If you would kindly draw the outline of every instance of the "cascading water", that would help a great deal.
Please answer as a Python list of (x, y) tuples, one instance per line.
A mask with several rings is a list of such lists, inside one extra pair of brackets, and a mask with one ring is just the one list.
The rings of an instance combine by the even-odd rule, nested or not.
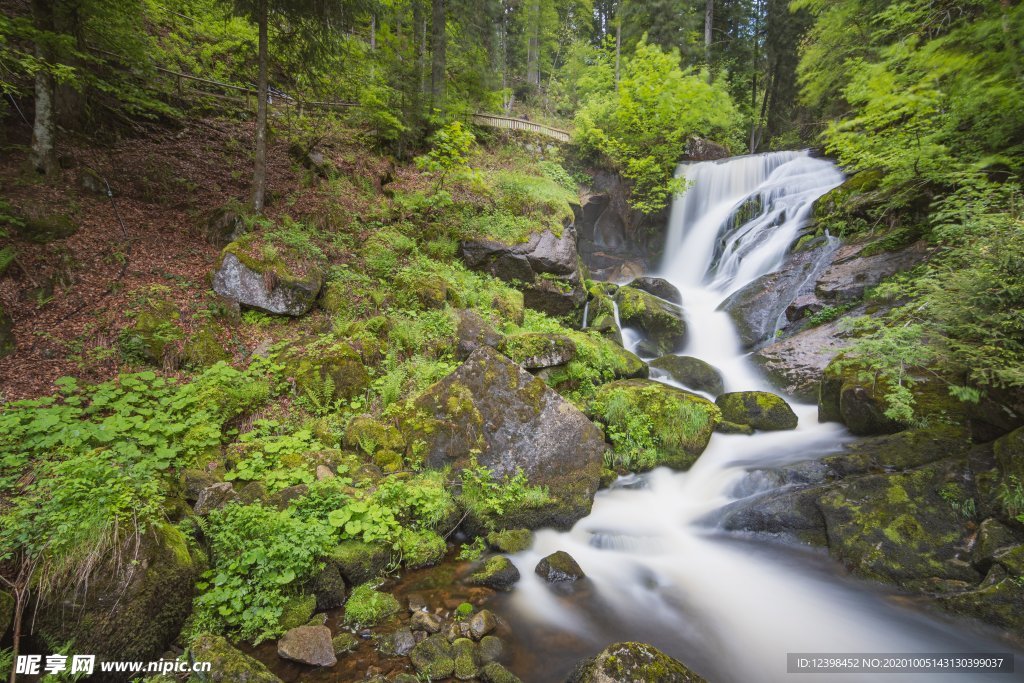
[[(523, 574), (503, 611), (510, 615), (519, 645), (514, 668), (531, 681), (563, 681), (575, 662), (615, 641), (636, 640), (652, 643), (717, 682), (785, 681), (787, 652), (822, 653), (1007, 651), (962, 625), (953, 625), (902, 606), (879, 589), (849, 580), (822, 552), (730, 536), (714, 529), (715, 513), (755, 485), (748, 472), (753, 467), (773, 467), (821, 456), (838, 449), (850, 438), (840, 425), (817, 423), (815, 406), (793, 405), (800, 424), (794, 431), (758, 433), (754, 436), (715, 434), (707, 450), (687, 473), (662, 469), (624, 480), (597, 495), (592, 512), (568, 532), (540, 531), (531, 550), (510, 557)], [(780, 152), (681, 167), (690, 188), (674, 202), (660, 275), (681, 289), (690, 337), (684, 352), (716, 365), (724, 374), (726, 390), (770, 389), (744, 357), (730, 319), (715, 308), (730, 293), (780, 265), (816, 199), (843, 180), (835, 165), (802, 152)], [(568, 593), (553, 589), (531, 571), (541, 558), (557, 550), (569, 551), (587, 573), (588, 580)], [(903, 674), (887, 677), (856, 675), (813, 675), (814, 680), (928, 680), (930, 676)], [(640, 336), (623, 329), (626, 347), (634, 347)], [(1014, 675), (991, 675), (990, 680), (1014, 680)]]

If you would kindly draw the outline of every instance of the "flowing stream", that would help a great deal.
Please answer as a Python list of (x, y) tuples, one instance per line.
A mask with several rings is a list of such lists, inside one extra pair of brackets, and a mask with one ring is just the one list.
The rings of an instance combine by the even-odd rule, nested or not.
[[(787, 681), (787, 653), (925, 653), (1006, 652), (1011, 648), (974, 627), (913, 609), (908, 600), (881, 588), (848, 579), (823, 551), (754, 540), (715, 530), (716, 512), (758, 486), (748, 470), (816, 458), (839, 449), (850, 438), (842, 425), (817, 423), (816, 406), (793, 404), (800, 426), (789, 432), (760, 432), (753, 436), (714, 434), (707, 450), (687, 473), (663, 469), (625, 479), (597, 495), (592, 513), (568, 532), (540, 531), (531, 550), (510, 557), (524, 577), (499, 611), (510, 617), (517, 642), (514, 670), (529, 681), (563, 681), (575, 662), (615, 641), (636, 640), (652, 643), (716, 682)], [(690, 339), (680, 353), (696, 356), (721, 369), (727, 391), (770, 389), (744, 355), (728, 315), (715, 310), (725, 297), (761, 275), (779, 268), (817, 198), (843, 181), (833, 164), (801, 152), (780, 152), (684, 166), (679, 169), (691, 186), (673, 205), (663, 263), (658, 274), (681, 290)], [(562, 590), (544, 583), (532, 570), (541, 558), (557, 550), (568, 551), (589, 576), (574, 588)], [(1022, 680), (1020, 675), (802, 675), (795, 678), (821, 681)], [(639, 335), (624, 329), (626, 346), (635, 346)]]

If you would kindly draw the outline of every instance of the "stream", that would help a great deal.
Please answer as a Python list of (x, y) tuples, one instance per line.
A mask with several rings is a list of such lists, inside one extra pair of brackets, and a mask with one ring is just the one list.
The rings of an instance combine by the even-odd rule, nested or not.
[[(715, 530), (722, 507), (758, 489), (759, 481), (749, 470), (812, 459), (837, 451), (852, 438), (840, 424), (818, 424), (816, 406), (793, 403), (799, 427), (789, 432), (760, 432), (752, 436), (715, 434), (706, 450), (689, 472), (661, 470), (622, 479), (596, 497), (592, 512), (567, 532), (540, 531), (531, 550), (511, 556), (523, 575), (512, 594), (495, 599), (495, 609), (510, 621), (515, 642), (509, 668), (526, 681), (563, 681), (580, 658), (590, 656), (612, 642), (632, 640), (650, 642), (717, 683), (787, 680), (787, 653), (935, 653), (1010, 652), (1011, 648), (983, 629), (916, 609), (909, 599), (878, 586), (852, 580), (824, 551), (770, 542)], [(703, 359), (721, 370), (727, 390), (772, 390), (745, 356), (728, 315), (715, 309), (727, 296), (758, 277), (778, 269), (818, 198), (844, 180), (835, 165), (802, 152), (781, 152), (685, 165), (679, 170), (690, 188), (673, 203), (664, 260), (656, 274), (680, 288), (690, 339), (679, 353)], [(554, 589), (532, 571), (539, 559), (557, 550), (565, 550), (577, 560), (589, 578), (573, 588)], [(1024, 680), (1020, 672), (1013, 674), (804, 675), (805, 679), (826, 681)], [(640, 335), (626, 328), (623, 339), (634, 350)]]

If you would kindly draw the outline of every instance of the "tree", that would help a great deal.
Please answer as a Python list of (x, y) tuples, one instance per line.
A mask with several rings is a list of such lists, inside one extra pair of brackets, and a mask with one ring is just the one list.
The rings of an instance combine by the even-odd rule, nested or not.
[(54, 38), (55, 23), (54, 18), (54, 4), (48, 0), (32, 0), (32, 11), (35, 28), (37, 34), (35, 50), (39, 66), (35, 76), (35, 109), (31, 150), (31, 163), (36, 172), (49, 176), (55, 175), (58, 169), (55, 141), (55, 83), (51, 65), (55, 63), (55, 56), (51, 44)]
[(447, 23), (446, 0), (432, 0), (431, 29), (431, 104), (433, 109), (440, 109), (444, 107), (446, 95), (447, 32)]

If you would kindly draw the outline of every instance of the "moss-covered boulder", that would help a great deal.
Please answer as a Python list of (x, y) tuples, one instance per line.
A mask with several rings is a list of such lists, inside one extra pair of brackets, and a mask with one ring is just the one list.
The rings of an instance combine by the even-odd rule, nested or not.
[(585, 573), (573, 557), (564, 551), (557, 551), (539, 560), (534, 572), (550, 583), (567, 582), (574, 582), (585, 577)]
[(180, 311), (177, 304), (164, 296), (164, 292), (154, 289), (141, 297), (140, 305), (132, 311), (134, 319), (130, 325), (122, 329), (119, 335), (119, 346), (122, 354), (129, 360), (136, 362), (146, 362), (159, 366), (169, 365), (177, 366), (177, 345), (184, 335), (179, 325)]
[(434, 531), (424, 530), (417, 531), (406, 529), (401, 534), (398, 543), (402, 561), (405, 566), (411, 569), (433, 566), (441, 562), (447, 551), (447, 544), (444, 538)]
[(479, 665), (476, 653), (476, 645), (470, 638), (458, 638), (452, 642), (452, 648), (454, 663), (454, 675), (457, 680), (475, 680), (479, 672)]
[(16, 230), (20, 238), (39, 244), (44, 244), (70, 237), (78, 231), (79, 225), (71, 215), (41, 209), (27, 212), (16, 226)]
[(384, 544), (373, 544), (355, 540), (347, 540), (341, 542), (331, 553), (329, 559), (337, 568), (343, 577), (352, 585), (362, 584), (372, 580), (383, 574), (385, 570), (392, 561), (392, 550)]
[(457, 335), (458, 341), (456, 349), (456, 356), (458, 360), (463, 361), (469, 357), (479, 346), (488, 346), (496, 349), (502, 341), (502, 335), (495, 330), (491, 323), (478, 313), (470, 309), (461, 309), (456, 312), (457, 320)]
[(327, 339), (297, 341), (278, 354), (278, 360), (284, 367), (285, 374), (295, 382), (295, 386), (301, 393), (314, 395), (317, 400), (347, 400), (361, 393), (369, 385), (369, 377), (361, 355), (352, 345), (346, 342)]
[(596, 331), (606, 338), (620, 346), (623, 345), (622, 332), (616, 319), (615, 306), (612, 297), (597, 288), (592, 288), (590, 300), (586, 310), (586, 315), (583, 323), (584, 327)]
[(41, 603), (34, 617), (35, 630), (51, 652), (71, 641), (77, 648), (106, 660), (156, 660), (174, 642), (191, 610), (196, 580), (205, 567), (203, 558), (193, 556), (182, 533), (172, 525), (162, 525), (142, 533), (137, 551), (133, 540), (117, 555), (121, 563), (112, 557), (96, 566), (88, 578), (88, 592), (82, 592), (71, 586), (52, 595)]
[(316, 597), (312, 594), (302, 594), (291, 597), (284, 605), (279, 619), (279, 625), (282, 630), (287, 630), (299, 627), (309, 622), (316, 610)]
[(677, 305), (682, 306), (683, 302), (682, 294), (676, 287), (666, 280), (662, 278), (647, 276), (636, 278), (625, 286), (644, 291), (665, 300)]
[(300, 258), (283, 255), (273, 246), (260, 245), (248, 237), (225, 246), (213, 277), (213, 288), (216, 293), (241, 305), (278, 315), (301, 316), (308, 312), (314, 304), (323, 284), (323, 273), (319, 266)]
[(465, 580), (466, 584), (486, 587), (501, 591), (510, 591), (515, 583), (521, 578), (520, 572), (508, 558), (503, 556), (495, 556), (486, 560), (481, 567), (472, 572)]
[(575, 342), (570, 338), (564, 335), (549, 333), (522, 333), (505, 337), (498, 348), (503, 353), (526, 369), (539, 369), (566, 364), (575, 358), (577, 350)]
[(232, 200), (222, 206), (214, 209), (207, 215), (202, 227), (205, 239), (214, 246), (222, 248), (242, 238), (247, 233), (247, 219), (251, 212), (250, 208), (237, 200)]
[(788, 430), (797, 428), (798, 418), (786, 401), (780, 397), (769, 392), (753, 391), (731, 392), (717, 396), (716, 403), (721, 410), (723, 420), (738, 424), (746, 425), (759, 430)]
[(283, 683), (263, 663), (243, 653), (234, 647), (222, 636), (210, 634), (201, 634), (193, 641), (190, 651), (192, 662), (211, 662), (210, 671), (192, 673), (191, 678), (201, 683)]
[(208, 324), (201, 327), (188, 338), (182, 349), (182, 360), (185, 366), (194, 369), (204, 369), (222, 361), (230, 361), (232, 356), (219, 341), (216, 326)]
[(360, 415), (351, 420), (345, 435), (345, 445), (372, 458), (375, 464), (384, 472), (397, 471), (404, 466), (403, 455), (406, 449), (405, 440), (400, 431), (392, 424), (386, 424), (368, 415)]
[(661, 355), (673, 352), (685, 342), (687, 330), (681, 306), (660, 298), (643, 290), (627, 286), (618, 289), (614, 297), (619, 309), (619, 318), (623, 326), (637, 328)]
[(398, 600), (390, 593), (377, 590), (374, 583), (364, 583), (353, 589), (345, 605), (344, 623), (350, 626), (361, 627), (369, 627), (382, 623), (399, 612), (400, 608)]
[(1011, 491), (1016, 488), (1020, 494), (1024, 497), (1024, 428), (1020, 428), (996, 440), (993, 445), (993, 450), (998, 470), (999, 480), (995, 487)]
[(485, 683), (522, 683), (521, 679), (516, 676), (503, 666), (497, 662), (493, 661), (482, 665), (480, 677)]
[(3, 308), (2, 304), (0, 304), (0, 358), (9, 355), (15, 351), (16, 347), (13, 326), (13, 321)]
[[(452, 467), (456, 472), (475, 461), (488, 469), (498, 481), (522, 471), (531, 485), (546, 487), (550, 496), (546, 502), (504, 510), (500, 522), (507, 527), (537, 528), (544, 526), (567, 527), (589, 512), (598, 484), (605, 445), (599, 430), (578, 410), (540, 380), (490, 347), (481, 347), (457, 370), (425, 391), (401, 420), (411, 442), (422, 441), (425, 465), (434, 468)], [(474, 520), (486, 526), (487, 520)]]
[(697, 358), (689, 356), (667, 355), (650, 362), (650, 367), (663, 371), (673, 380), (691, 389), (708, 393), (715, 396), (724, 392), (724, 381), (721, 372), (713, 366)]
[(861, 436), (891, 434), (904, 429), (905, 425), (885, 415), (887, 407), (885, 402), (886, 384), (875, 379), (871, 373), (863, 370), (839, 357), (832, 361), (825, 369), (819, 386), (818, 403), (818, 422), (838, 421), (846, 425), (852, 433)]
[(324, 567), (313, 579), (311, 585), (311, 590), (315, 598), (315, 606), (317, 611), (324, 611), (337, 608), (344, 604), (347, 594), (345, 582), (336, 564), (332, 562), (327, 562)]
[[(696, 394), (650, 380), (635, 379), (612, 382), (599, 387), (587, 413), (607, 426), (616, 455), (624, 468), (636, 471), (661, 466), (683, 469), (689, 468), (706, 448), (716, 425), (721, 419), (721, 411), (714, 403)], [(633, 448), (638, 448), (643, 452), (633, 453)]]
[(682, 663), (672, 658), (650, 645), (636, 642), (626, 642), (610, 645), (593, 658), (580, 662), (568, 678), (568, 683), (635, 683), (639, 681), (646, 681), (662, 683), (705, 683), (705, 680), (685, 667)]
[(455, 672), (455, 655), (451, 643), (442, 634), (436, 634), (428, 637), (416, 645), (410, 653), (410, 660), (418, 672), (429, 679), (436, 680), (447, 678)]
[(500, 531), (491, 532), (486, 536), (486, 541), (489, 546), (502, 553), (516, 553), (524, 551), (530, 548), (533, 542), (533, 532), (527, 529), (508, 529)]

